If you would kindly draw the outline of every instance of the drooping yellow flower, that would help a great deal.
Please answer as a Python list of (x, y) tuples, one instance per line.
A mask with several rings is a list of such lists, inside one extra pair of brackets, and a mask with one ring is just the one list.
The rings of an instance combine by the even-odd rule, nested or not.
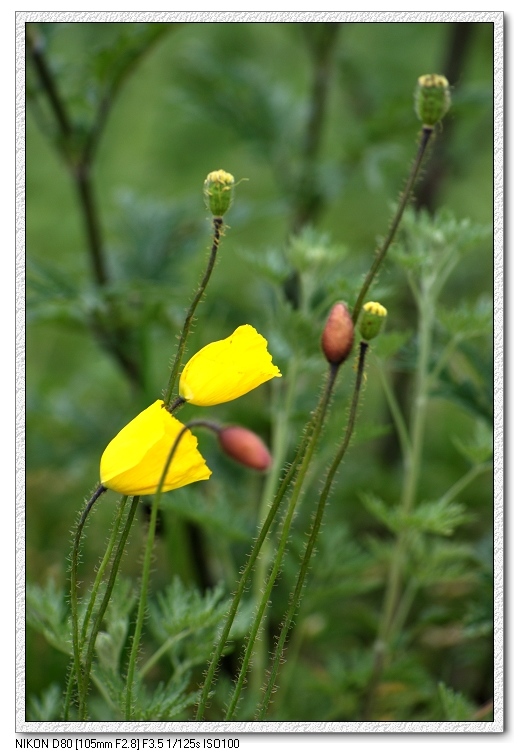
[(179, 390), (181, 398), (192, 404), (200, 406), (210, 406), (230, 401), (245, 394), (274, 377), (281, 377), (280, 371), (272, 362), (272, 358), (267, 349), (267, 341), (250, 325), (242, 325), (236, 329), (232, 335), (225, 339), (208, 344), (189, 360), (180, 377)]
[[(100, 469), (101, 483), (107, 488), (125, 495), (142, 495), (155, 493), (159, 483), (172, 446), (184, 426), (165, 409), (162, 400), (157, 400), (122, 429), (108, 445), (101, 458)], [(169, 467), (162, 490), (166, 492), (210, 477), (211, 473), (197, 447), (197, 439), (188, 429), (183, 435)]]

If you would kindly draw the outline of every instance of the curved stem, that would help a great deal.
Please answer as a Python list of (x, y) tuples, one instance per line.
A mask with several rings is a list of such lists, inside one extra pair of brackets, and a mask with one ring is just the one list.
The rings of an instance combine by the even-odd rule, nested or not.
[(387, 235), (381, 247), (377, 252), (370, 269), (367, 274), (362, 287), (358, 295), (352, 314), (353, 323), (356, 323), (363, 303), (366, 295), (381, 265), (394, 238), (406, 206), (412, 194), (412, 190), (419, 173), (433, 129), (427, 126), (423, 126), (418, 150), (408, 179), (404, 190), (400, 197), (396, 213), (391, 224)]
[(123, 496), (120, 500), (114, 523), (111, 529), (111, 535), (107, 547), (96, 576), (83, 622), (81, 632), (81, 645), (85, 642), (88, 627), (96, 601), (99, 588), (107, 566), (111, 559), (116, 540), (119, 532), (124, 511), (128, 496)]
[(215, 423), (204, 420), (193, 420), (184, 426), (173, 443), (164, 466), (152, 504), (142, 570), (141, 587), (137, 613), (136, 625), (131, 648), (127, 671), (125, 709), (126, 720), (132, 720), (133, 694), (133, 686), (137, 656), (140, 644), (146, 609), (148, 588), (151, 569), (151, 565), (158, 510), (166, 477), (173, 458), (185, 433), (195, 426), (204, 427), (215, 432), (219, 432), (220, 426)]
[(302, 486), (322, 428), (338, 371), (338, 365), (330, 365), (329, 375), (312, 436), (309, 442), (299, 470), (296, 479), (284, 520), (276, 557), (271, 570), (269, 579), (262, 596), (249, 637), (232, 697), (226, 712), (225, 720), (231, 719), (237, 706), (248, 669), (252, 652), (273, 587), (277, 579), (282, 563), (294, 513), (301, 492)]
[[(102, 485), (99, 485), (88, 502), (80, 517), (76, 530), (71, 558), (70, 583), (70, 597), (72, 629), (72, 638), (74, 665), (74, 670), (78, 685), (78, 692), (81, 696), (81, 653), (79, 633), (78, 604), (78, 572), (79, 552), (81, 539), (86, 520), (95, 503), (98, 499), (107, 489)], [(68, 715), (72, 686), (67, 685), (67, 694), (64, 711), (64, 717), (67, 721)]]
[[(112, 555), (113, 549), (117, 535), (118, 535), (123, 512), (127, 497), (122, 497), (114, 524), (112, 528), (112, 533), (105, 554), (98, 570), (82, 625), (79, 642), (79, 657), (81, 658), (82, 651), (86, 637), (88, 626), (95, 604), (100, 584), (107, 566)], [(77, 678), (74, 660), (69, 672), (67, 681), (64, 708), (64, 718), (68, 717), (68, 713), (71, 701), (73, 686)]]
[(356, 380), (351, 402), (348, 421), (343, 441), (339, 447), (328, 472), (320, 496), (309, 539), (303, 557), (297, 581), (284, 619), (276, 646), (263, 698), (258, 711), (258, 720), (263, 720), (271, 700), (274, 691), (274, 687), (282, 657), (287, 635), (297, 610), (320, 528), (327, 500), (337, 471), (349, 445), (353, 433), (361, 390), (364, 370), (365, 359), (369, 344), (361, 340)]
[(186, 315), (173, 365), (167, 387), (164, 394), (164, 404), (171, 410), (169, 406), (173, 392), (174, 386), (179, 373), (188, 335), (196, 309), (205, 291), (215, 264), (223, 228), (223, 217), (213, 217), (213, 240), (208, 262), (205, 272), (191, 303)]

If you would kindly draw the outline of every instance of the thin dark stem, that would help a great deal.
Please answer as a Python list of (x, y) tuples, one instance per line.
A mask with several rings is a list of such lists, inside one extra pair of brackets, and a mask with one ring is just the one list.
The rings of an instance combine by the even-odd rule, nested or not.
[(98, 210), (96, 206), (90, 175), (90, 167), (88, 163), (82, 161), (73, 172), (73, 175), (82, 209), (91, 261), (93, 278), (99, 287), (105, 286), (108, 282), (105, 257), (103, 249)]
[(42, 87), (45, 92), (63, 139), (62, 143), (58, 145), (61, 153), (70, 171), (76, 186), (85, 224), (94, 280), (98, 286), (104, 286), (108, 280), (104, 258), (97, 209), (95, 205), (89, 174), (89, 162), (83, 157), (75, 160), (71, 159), (68, 149), (68, 142), (73, 133), (73, 128), (66, 108), (59, 93), (56, 81), (49, 66), (43, 51), (43, 40), (30, 23), (27, 27), (27, 37), (32, 59)]
[(398, 208), (390, 226), (388, 233), (382, 245), (377, 252), (371, 267), (367, 274), (356, 301), (352, 314), (353, 323), (356, 323), (363, 303), (366, 295), (381, 265), (394, 238), (406, 206), (411, 196), (413, 188), (419, 173), (433, 130), (431, 127), (423, 126), (418, 150), (408, 179), (404, 190), (400, 197)]
[[(99, 213), (91, 178), (91, 168), (94, 155), (94, 144), (100, 137), (101, 129), (107, 114), (107, 104), (100, 106), (101, 110), (106, 109), (103, 115), (98, 114), (98, 119), (93, 129), (95, 133), (80, 149), (71, 147), (79, 138), (65, 103), (60, 94), (57, 83), (44, 53), (43, 40), (33, 25), (29, 24), (27, 28), (28, 47), (42, 90), (48, 101), (61, 138), (55, 140), (55, 146), (67, 166), (77, 192), (78, 202), (84, 225), (86, 237), (86, 244), (94, 283), (100, 289), (106, 288), (109, 279)], [(127, 347), (129, 341), (127, 329), (117, 325), (118, 319), (112, 311), (112, 303), (107, 300), (107, 304), (110, 308), (110, 318), (108, 323), (102, 321), (100, 317), (95, 315), (90, 318), (90, 326), (102, 346), (113, 356), (133, 385), (138, 388), (142, 387), (143, 378), (141, 365), (132, 358)], [(114, 86), (111, 91), (113, 96), (118, 88)]]
[(186, 401), (185, 399), (179, 396), (173, 400), (167, 408), (168, 411), (172, 414), (174, 414)]
[(282, 658), (287, 635), (297, 611), (309, 566), (315, 547), (328, 497), (337, 471), (349, 445), (353, 433), (362, 385), (365, 360), (369, 344), (361, 340), (356, 380), (350, 408), (348, 422), (343, 440), (329, 469), (319, 500), (310, 535), (302, 561), (298, 578), (278, 639), (263, 698), (258, 710), (258, 720), (263, 720), (271, 700), (274, 691), (274, 687)]
[(118, 70), (114, 78), (110, 83), (106, 91), (99, 102), (95, 118), (83, 150), (84, 161), (91, 164), (94, 158), (96, 150), (113, 103), (125, 81), (139, 63), (142, 58), (149, 53), (156, 43), (167, 33), (183, 25), (182, 23), (166, 23), (162, 24), (157, 24), (153, 35), (148, 44), (136, 53), (129, 64)]
[[(278, 165), (278, 172), (281, 184), (293, 197), (292, 217), (289, 222), (290, 235), (298, 236), (305, 226), (316, 223), (324, 205), (323, 194), (318, 173), (318, 157), (324, 134), (325, 117), (331, 79), (333, 55), (339, 36), (340, 23), (301, 24), (307, 39), (312, 64), (307, 120), (301, 148), (299, 171), (292, 177), (287, 165)], [(294, 269), (283, 283), (285, 297), (296, 309), (300, 307), (301, 291), (301, 282), (299, 273)]]
[(72, 129), (66, 109), (60, 95), (54, 78), (48, 65), (44, 52), (44, 42), (42, 37), (38, 33), (34, 25), (30, 23), (26, 25), (26, 36), (30, 53), (41, 84), (46, 94), (60, 131), (63, 137), (67, 138), (71, 135)]
[(191, 303), (186, 315), (173, 365), (167, 387), (164, 394), (164, 402), (169, 411), (171, 411), (170, 403), (173, 393), (174, 386), (179, 373), (187, 339), (196, 309), (203, 296), (215, 264), (223, 228), (223, 217), (213, 217), (213, 240), (208, 262), (205, 272)]
[(340, 23), (321, 23), (302, 26), (307, 37), (312, 59), (312, 77), (309, 100), (308, 115), (301, 153), (301, 172), (296, 198), (296, 204), (291, 229), (293, 234), (298, 234), (304, 226), (315, 221), (322, 207), (323, 199), (318, 180), (316, 168), (317, 159), (323, 136), (327, 101), (330, 87), (333, 55), (339, 37)]

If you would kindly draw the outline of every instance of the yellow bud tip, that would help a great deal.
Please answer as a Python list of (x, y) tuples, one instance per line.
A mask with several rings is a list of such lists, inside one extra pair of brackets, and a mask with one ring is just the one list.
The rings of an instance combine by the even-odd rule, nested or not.
[(214, 217), (222, 217), (230, 207), (232, 203), (235, 181), (233, 175), (221, 169), (209, 173), (204, 183), (204, 195), (207, 207)]
[(205, 183), (208, 184), (214, 183), (217, 184), (222, 184), (226, 186), (234, 185), (235, 180), (233, 175), (221, 169), (214, 171), (210, 172), (207, 177)]
[(267, 470), (271, 464), (271, 455), (264, 443), (256, 434), (249, 430), (239, 426), (229, 426), (220, 431), (219, 436), (219, 442), (222, 449), (225, 453), (239, 463), (256, 470), (261, 471)]
[(377, 336), (381, 329), (387, 315), (387, 309), (378, 302), (367, 302), (363, 307), (362, 317), (360, 323), (360, 335), (366, 342)]
[(323, 331), (321, 341), (321, 347), (326, 358), (330, 364), (339, 365), (346, 360), (350, 353), (354, 342), (354, 325), (346, 304), (342, 302), (338, 302), (332, 307)]
[(419, 77), (418, 82), (419, 86), (429, 88), (433, 87), (436, 88), (449, 88), (449, 83), (446, 77), (442, 75), (434, 74), (427, 74)]
[(363, 305), (364, 311), (370, 314), (373, 314), (379, 317), (387, 317), (387, 310), (384, 306), (377, 302), (369, 302)]
[(431, 128), (442, 119), (449, 109), (451, 103), (449, 83), (445, 76), (436, 74), (427, 74), (419, 77), (415, 93), (415, 110), (424, 127)]

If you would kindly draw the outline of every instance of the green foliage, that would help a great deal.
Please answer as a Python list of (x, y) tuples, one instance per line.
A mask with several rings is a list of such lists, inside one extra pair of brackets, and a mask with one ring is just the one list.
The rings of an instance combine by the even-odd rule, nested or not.
[(470, 516), (466, 512), (465, 507), (458, 503), (452, 503), (441, 500), (433, 502), (428, 502), (418, 505), (412, 513), (407, 515), (398, 508), (390, 508), (380, 498), (367, 494), (363, 494), (362, 499), (368, 511), (394, 533), (407, 532), (428, 533), (446, 536), (452, 535), (455, 528), (461, 524), (470, 520)]
[(96, 642), (96, 651), (100, 667), (109, 672), (116, 673), (120, 670), (121, 654), (127, 638), (129, 626), (129, 618), (136, 599), (136, 594), (129, 580), (117, 582), (105, 616), (105, 629), (98, 634)]
[(489, 426), (493, 425), (494, 409), (494, 396), (493, 385), (494, 363), (493, 355), (486, 349), (475, 348), (467, 343), (461, 343), (458, 349), (459, 358), (455, 364), (450, 365), (440, 372), (436, 394), (458, 404), (470, 414), (477, 417)]
[(450, 721), (467, 721), (472, 720), (475, 711), (473, 706), (462, 694), (447, 687), (443, 682), (438, 685), (438, 692), (445, 720)]
[(163, 652), (167, 652), (176, 674), (179, 668), (184, 671), (196, 665), (203, 664), (211, 650), (216, 629), (221, 622), (228, 608), (227, 601), (223, 600), (224, 589), (221, 585), (203, 595), (191, 588), (185, 588), (177, 577), (166, 590), (158, 595), (156, 601), (150, 608), (150, 628), (157, 639)]
[(40, 697), (32, 696), (28, 708), (28, 721), (54, 721), (58, 720), (62, 701), (60, 688), (58, 684), (53, 684), (43, 691)]
[[(234, 402), (207, 409), (206, 418), (250, 427), (269, 444), (276, 462), (268, 478), (223, 459), (212, 438), (198, 438), (213, 475), (207, 486), (191, 486), (164, 495), (154, 546), (156, 559), (133, 688), (132, 718), (144, 721), (192, 720), (207, 666), (254, 539), (321, 392), (326, 368), (319, 342), (329, 308), (339, 299), (354, 304), (410, 162), (418, 129), (411, 96), (418, 75), (439, 69), (449, 47), (450, 24), (252, 24), (30, 24), (27, 51), (27, 319), (28, 331), (27, 576), (27, 718), (40, 721), (59, 720), (65, 693), (62, 664), (72, 657), (68, 588), (56, 587), (66, 574), (70, 531), (86, 491), (92, 490), (101, 452), (120, 427), (162, 393), (187, 306), (202, 274), (211, 238), (201, 189), (208, 171), (223, 168), (248, 181), (237, 187), (210, 284), (191, 327), (186, 356), (248, 321), (264, 335), (284, 377)], [(453, 90), (453, 106), (432, 144), (415, 193), (419, 209), (410, 208), (367, 297), (388, 306), (387, 328), (370, 346), (355, 435), (334, 482), (268, 715), (269, 720), (469, 721), (492, 698), (493, 544), (492, 480), (494, 379), (492, 344), (492, 31), (489, 24), (469, 24), (472, 48)], [(355, 375), (353, 357), (339, 375), (327, 421), (303, 487), (281, 571), (277, 577), (238, 718), (251, 719), (296, 581), (323, 482), (344, 433)], [(128, 656), (136, 623), (137, 588), (142, 562), (142, 528), (135, 524), (97, 641), (90, 682), (89, 713), (91, 720), (124, 720)], [(207, 716), (223, 718), (279, 534), (277, 518), (228, 637)], [(89, 521), (80, 564), (80, 627), (113, 513), (109, 494)], [(62, 110), (63, 122), (38, 71), (33, 41), (39, 43)], [(94, 274), (92, 232), (97, 232), (106, 278)], [(378, 674), (375, 655), (382, 639), (387, 652)], [(196, 410), (185, 406), (180, 419), (188, 421)], [(59, 172), (56, 153), (70, 175)], [(92, 613), (99, 611), (104, 582)]]
[(70, 627), (67, 612), (65, 594), (65, 589), (57, 587), (53, 580), (49, 580), (46, 585), (42, 587), (36, 584), (28, 584), (26, 592), (27, 618), (28, 624), (43, 634), (48, 642), (56, 649), (67, 654), (71, 654)]
[(46, 110), (45, 96), (40, 83), (33, 73), (33, 69), (29, 67), (28, 93), (38, 114), (43, 118), (42, 126), (58, 144), (65, 148), (69, 157), (74, 161), (90, 149), (113, 101), (126, 77), (153, 45), (175, 25), (167, 24), (109, 24), (83, 25), (86, 33), (76, 38), (75, 54), (72, 63), (61, 58), (63, 51), (58, 49), (64, 38), (61, 24), (47, 23), (29, 26), (29, 39), (34, 46), (58, 48), (53, 64), (54, 72), (58, 77), (61, 91), (69, 111), (71, 132), (63, 145), (63, 135), (56, 131), (54, 118)]

